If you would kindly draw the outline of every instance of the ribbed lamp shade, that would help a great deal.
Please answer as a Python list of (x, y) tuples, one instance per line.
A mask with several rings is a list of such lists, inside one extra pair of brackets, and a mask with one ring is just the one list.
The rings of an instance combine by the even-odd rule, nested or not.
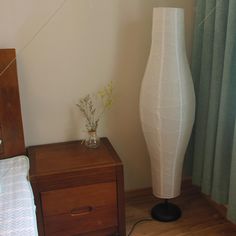
[(149, 58), (141, 88), (140, 101), (140, 112), (142, 128), (148, 149), (151, 161), (152, 178), (153, 194), (157, 197), (168, 199), (178, 196), (180, 193), (182, 170), (185, 152), (188, 144), (194, 120), (195, 108), (195, 97), (192, 79), (186, 55), (184, 27), (184, 13), (183, 9), (173, 8), (154, 8), (153, 17), (152, 43)]

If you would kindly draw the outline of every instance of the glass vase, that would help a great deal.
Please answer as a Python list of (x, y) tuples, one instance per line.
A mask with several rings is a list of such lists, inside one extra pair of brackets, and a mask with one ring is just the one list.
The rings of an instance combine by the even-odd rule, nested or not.
[(100, 143), (100, 138), (98, 136), (96, 131), (88, 131), (88, 135), (85, 141), (85, 146), (89, 148), (95, 148), (99, 147)]

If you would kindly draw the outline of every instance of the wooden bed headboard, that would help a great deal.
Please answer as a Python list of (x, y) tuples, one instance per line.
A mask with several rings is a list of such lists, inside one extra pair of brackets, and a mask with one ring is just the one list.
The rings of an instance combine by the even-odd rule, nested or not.
[(16, 59), (15, 61), (16, 56), (15, 49), (0, 49), (0, 159), (6, 158), (18, 155), (25, 154), (25, 149), (23, 129), (20, 103), (18, 83), (17, 74)]

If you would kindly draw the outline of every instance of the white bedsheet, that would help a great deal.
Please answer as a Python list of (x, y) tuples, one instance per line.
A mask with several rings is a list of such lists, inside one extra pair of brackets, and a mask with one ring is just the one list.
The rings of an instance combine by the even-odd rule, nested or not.
[(27, 179), (29, 168), (29, 159), (25, 156), (19, 156), (7, 159), (0, 160), (0, 236), (38, 236), (37, 230), (36, 217), (35, 210), (34, 199), (31, 187), (29, 182)]

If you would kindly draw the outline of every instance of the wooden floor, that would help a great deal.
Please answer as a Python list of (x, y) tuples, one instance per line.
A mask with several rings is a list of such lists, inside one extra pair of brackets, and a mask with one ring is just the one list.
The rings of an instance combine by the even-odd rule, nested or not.
[[(181, 196), (171, 201), (182, 208), (182, 216), (177, 222), (166, 223), (155, 221), (144, 222), (137, 225), (131, 235), (136, 236), (148, 235), (153, 236), (236, 236), (236, 226), (227, 221), (209, 202), (203, 195), (201, 195), (197, 188), (190, 186), (186, 187)], [(139, 220), (145, 218), (150, 218), (149, 212), (152, 206), (161, 201), (154, 198), (151, 194), (140, 196), (133, 196), (129, 194), (126, 201), (126, 219), (127, 235), (134, 223)]]

